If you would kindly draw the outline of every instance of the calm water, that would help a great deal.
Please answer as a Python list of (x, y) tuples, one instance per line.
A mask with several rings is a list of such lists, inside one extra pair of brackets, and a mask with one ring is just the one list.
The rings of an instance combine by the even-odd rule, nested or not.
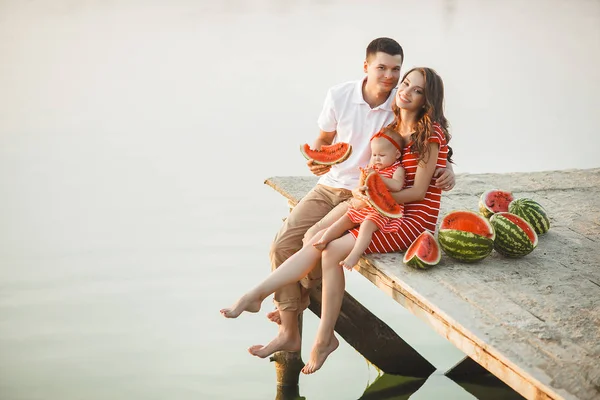
[[(262, 183), (267, 176), (308, 174), (297, 145), (315, 139), (317, 116), (328, 86), (361, 76), (365, 45), (377, 35), (399, 39), (406, 52), (405, 69), (418, 64), (434, 67), (444, 78), (447, 90), (446, 112), (452, 126), (457, 172), (497, 172), (599, 167), (596, 113), (600, 105), (600, 1), (368, 1), (194, 1), (90, 0), (82, 1), (0, 0), (0, 400), (74, 399), (273, 399), (276, 395), (274, 366), (246, 354), (245, 347), (271, 339), (276, 330), (260, 313), (231, 321), (221, 318), (217, 310), (233, 301), (240, 293), (268, 273), (268, 246), (287, 211), (285, 201)], [(473, 395), (476, 384), (457, 385), (441, 373), (462, 357), (459, 351), (356, 274), (349, 274), (349, 291), (393, 327), (440, 369), (421, 386), (415, 385), (411, 399), (515, 398), (508, 389)], [(317, 375), (301, 378), (300, 394), (310, 399), (358, 399), (378, 374), (344, 342)], [(305, 319), (305, 351), (307, 355), (318, 320), (308, 312)]]

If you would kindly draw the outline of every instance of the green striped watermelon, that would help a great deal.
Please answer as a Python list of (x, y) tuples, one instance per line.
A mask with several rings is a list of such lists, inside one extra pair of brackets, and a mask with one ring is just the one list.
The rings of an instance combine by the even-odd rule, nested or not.
[(537, 202), (529, 198), (520, 198), (510, 202), (508, 211), (519, 216), (528, 222), (533, 228), (538, 235), (546, 233), (550, 228), (550, 221), (544, 208)]
[(427, 269), (438, 264), (441, 258), (441, 252), (437, 242), (432, 233), (428, 231), (425, 231), (419, 235), (407, 250), (402, 261), (407, 265), (417, 269)]
[(493, 227), (487, 219), (481, 215), (475, 212), (466, 210), (457, 210), (449, 213), (442, 219), (438, 234), (438, 240), (441, 248), (446, 254), (455, 259), (464, 262), (475, 262), (483, 259), (489, 255), (493, 249), (495, 234)]
[(514, 198), (511, 191), (504, 191), (496, 189), (492, 189), (485, 192), (480, 196), (479, 203), (479, 209), (481, 214), (487, 218), (489, 218), (495, 213), (500, 212), (504, 212), (508, 211), (509, 203), (513, 201)]
[(496, 233), (496, 237), (494, 241), (494, 249), (502, 255), (515, 258), (525, 256), (535, 249), (538, 243), (538, 238), (536, 232), (530, 224), (522, 218), (517, 215), (507, 212), (502, 212), (494, 214), (490, 219)]

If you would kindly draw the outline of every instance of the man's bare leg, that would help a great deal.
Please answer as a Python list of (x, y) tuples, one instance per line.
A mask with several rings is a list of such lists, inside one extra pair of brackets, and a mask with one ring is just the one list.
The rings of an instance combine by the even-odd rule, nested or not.
[(260, 358), (264, 358), (278, 351), (286, 351), (295, 352), (300, 351), (301, 343), (301, 338), (298, 323), (298, 315), (300, 311), (296, 310), (292, 311), (279, 311), (280, 322), (278, 334), (273, 340), (266, 345), (255, 345), (248, 348), (249, 353)]

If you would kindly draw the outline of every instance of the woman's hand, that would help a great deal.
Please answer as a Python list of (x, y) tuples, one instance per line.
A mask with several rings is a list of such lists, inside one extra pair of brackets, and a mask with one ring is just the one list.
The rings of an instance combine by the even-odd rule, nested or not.
[(455, 185), (455, 178), (454, 171), (450, 168), (437, 168), (434, 173), (434, 178), (436, 178), (435, 182), (435, 186), (445, 191), (451, 190)]
[(314, 175), (319, 176), (326, 174), (331, 168), (331, 166), (318, 164), (314, 163), (314, 160), (307, 160), (307, 165), (310, 170)]

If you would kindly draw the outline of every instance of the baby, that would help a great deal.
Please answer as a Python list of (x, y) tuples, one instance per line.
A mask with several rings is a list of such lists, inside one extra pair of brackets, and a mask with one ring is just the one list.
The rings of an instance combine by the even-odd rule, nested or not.
[[(339, 265), (352, 270), (371, 242), (373, 233), (378, 230), (385, 232), (392, 232), (400, 228), (397, 223), (398, 218), (391, 218), (380, 214), (376, 209), (356, 197), (350, 200), (350, 208), (331, 225), (323, 234), (320, 240), (313, 245), (321, 251), (333, 240), (340, 237), (347, 231), (360, 225), (357, 239), (352, 250), (345, 260), (341, 261)], [(371, 150), (371, 156), (368, 168), (362, 169), (361, 180), (358, 187), (364, 186), (364, 179), (370, 172), (375, 171), (381, 175), (386, 186), (390, 192), (398, 192), (404, 187), (405, 173), (401, 165), (402, 147), (403, 142), (402, 136), (391, 128), (385, 128), (372, 137), (370, 144)]]

